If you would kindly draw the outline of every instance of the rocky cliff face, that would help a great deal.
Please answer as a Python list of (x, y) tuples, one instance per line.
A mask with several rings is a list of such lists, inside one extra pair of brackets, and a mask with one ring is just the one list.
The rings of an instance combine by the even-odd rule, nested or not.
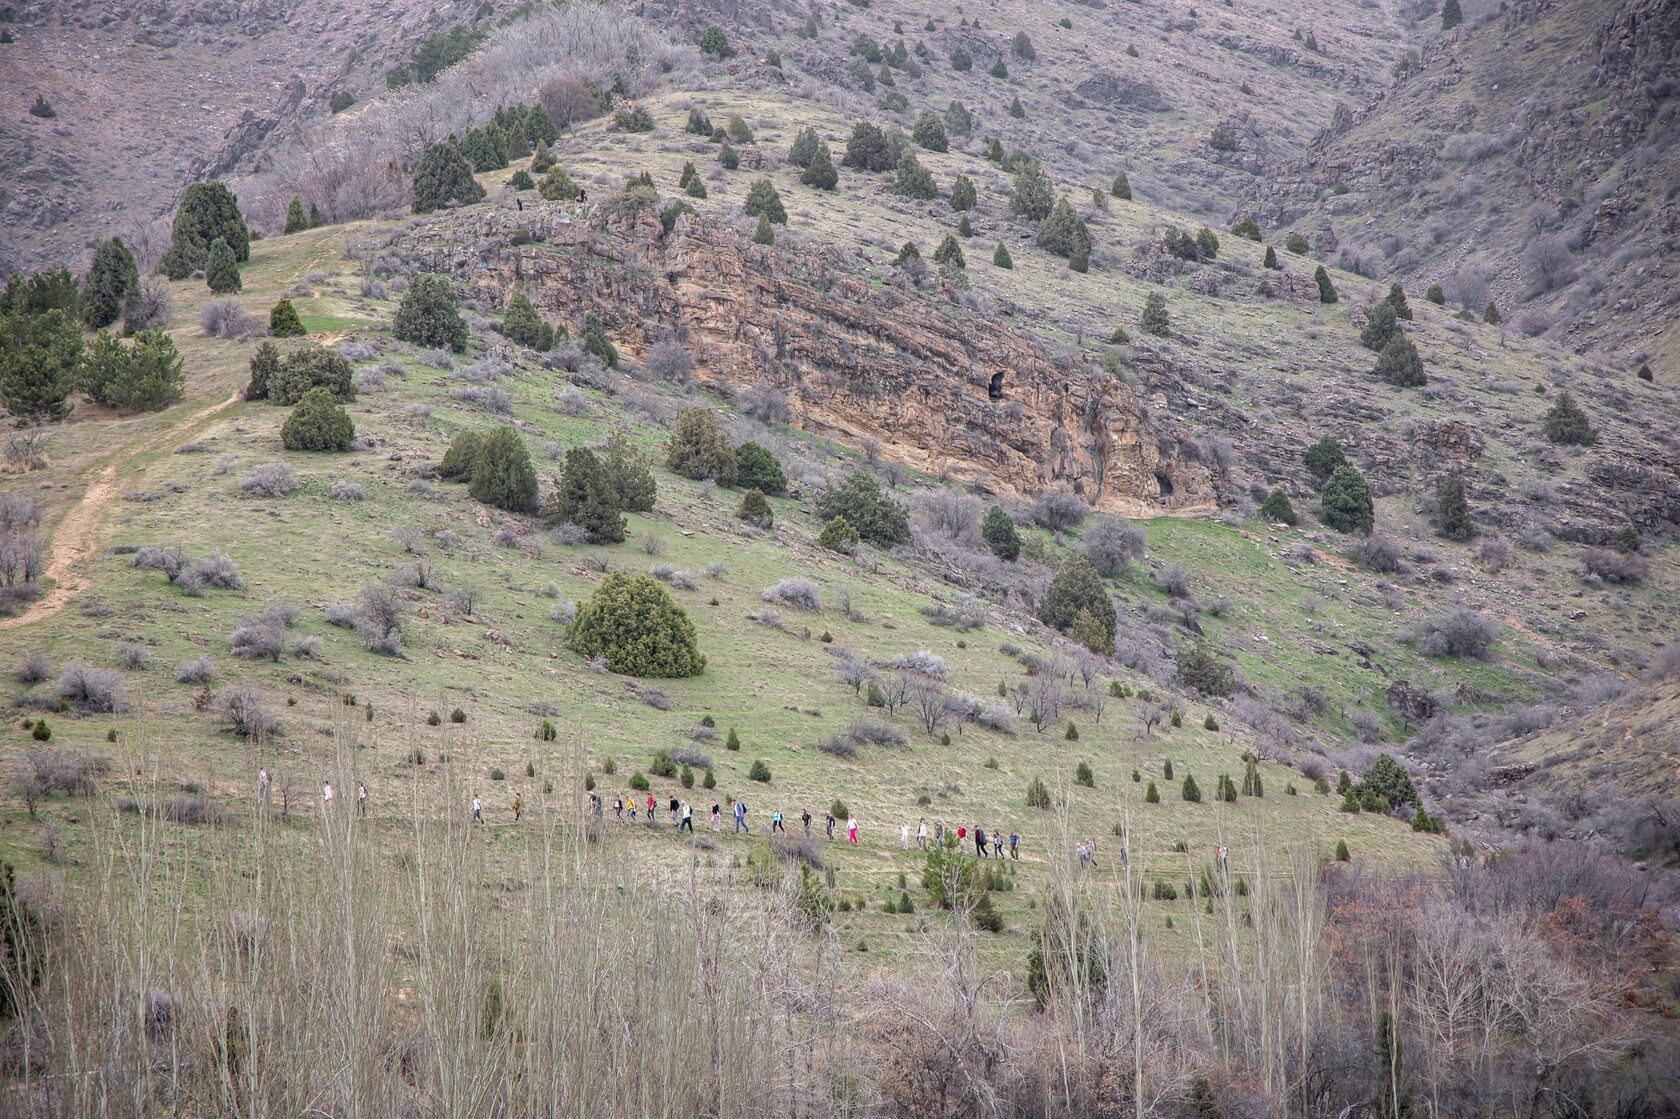
[(1648, 359), (1660, 378), (1680, 376), (1680, 271), (1673, 266), (1680, 208), (1671, 186), (1680, 175), (1680, 77), (1680, 7), (1669, 0), (1522, 0), (1488, 21), (1434, 38), (1385, 93), (1359, 109), (1339, 112), (1302, 159), (1280, 166), (1250, 193), (1248, 208), (1271, 228), (1294, 227), (1310, 233), (1322, 254), (1330, 231), (1372, 272), (1395, 275), (1414, 288), (1440, 282), (1481, 298), (1493, 298), (1517, 328), (1586, 350), (1610, 351), (1631, 368)]
[(426, 269), (455, 273), (499, 307), (517, 284), (549, 318), (576, 324), (588, 312), (597, 313), (618, 345), (634, 355), (666, 336), (680, 339), (695, 357), (698, 374), (733, 392), (766, 382), (787, 394), (795, 425), (855, 445), (872, 436), (886, 456), (914, 468), (976, 482), (1023, 497), (1065, 485), (1093, 507), (1138, 516), (1212, 511), (1215, 486), (1208, 468), (1159, 445), (1144, 406), (1127, 385), (1087, 365), (1057, 366), (1030, 340), (962, 312), (945, 294), (909, 295), (871, 283), (837, 254), (820, 250), (787, 251), (755, 246), (734, 232), (684, 216), (666, 236), (651, 211), (607, 221), (569, 220), (569, 208), (545, 206), (438, 218), (414, 231), (409, 247)]

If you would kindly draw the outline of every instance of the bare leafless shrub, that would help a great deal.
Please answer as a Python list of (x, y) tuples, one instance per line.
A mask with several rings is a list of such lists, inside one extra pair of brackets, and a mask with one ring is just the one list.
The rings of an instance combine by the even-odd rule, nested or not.
[(182, 664), (177, 670), (175, 679), (181, 684), (207, 684), (216, 679), (219, 673), (215, 665), (206, 657), (201, 656)]
[(1528, 239), (1522, 251), (1522, 262), (1530, 282), (1530, 292), (1534, 294), (1549, 292), (1573, 282), (1576, 275), (1572, 255), (1565, 240), (1555, 234), (1548, 234)]
[(565, 415), (577, 417), (589, 414), (589, 403), (587, 395), (580, 389), (574, 386), (568, 386), (557, 391), (555, 399), (555, 407), (557, 411)]
[(550, 610), (550, 619), (563, 625), (570, 625), (576, 616), (576, 606), (572, 599), (560, 599)]
[(820, 610), (821, 605), (820, 588), (813, 581), (800, 577), (794, 577), (781, 580), (761, 593), (763, 601), (793, 609), (812, 611)]
[(350, 502), (361, 501), (364, 495), (362, 488), (358, 483), (340, 480), (333, 483), (330, 493), (332, 500)]
[(406, 608), (401, 598), (389, 587), (376, 583), (363, 588), (358, 597), (355, 612), (355, 628), (368, 648), (375, 653), (394, 656), (399, 653), (402, 642), (402, 623)]
[[(702, 751), (681, 745), (670, 748), (667, 752), (672, 759), (679, 765), (685, 765), (698, 770), (709, 768), (713, 765), (712, 757)], [(689, 730), (713, 731), (713, 729), (701, 726)], [(705, 740), (715, 739), (715, 732)]]
[(239, 484), (240, 490), (253, 496), (264, 498), (275, 498), (288, 495), (296, 491), (300, 485), (289, 465), (282, 462), (270, 462), (253, 468), (242, 477)]
[(1641, 582), (1648, 572), (1648, 565), (1643, 557), (1637, 553), (1622, 553), (1600, 548), (1588, 548), (1583, 551), (1576, 569), (1578, 576), (1584, 580), (1626, 585)]
[(93, 668), (77, 660), (67, 667), (57, 681), (56, 690), (59, 697), (79, 711), (115, 713), (125, 708), (121, 673), (111, 670)]
[(1399, 546), (1389, 537), (1379, 532), (1373, 532), (1368, 535), (1355, 538), (1350, 545), (1348, 553), (1350, 558), (1368, 570), (1382, 574), (1396, 573), (1403, 569)]
[(1499, 574), (1508, 568), (1512, 562), (1514, 554), (1510, 544), (1501, 536), (1489, 534), (1482, 539), (1478, 552), (1478, 561), (1485, 570), (1493, 574)]
[(903, 748), (908, 742), (903, 732), (889, 724), (869, 719), (855, 720), (847, 729), (845, 736), (856, 743), (897, 748)]
[(472, 407), (494, 414), (510, 414), (512, 409), (512, 395), (505, 389), (493, 386), (467, 386), (451, 390), (449, 395), (454, 399)]
[(224, 298), (215, 300), (206, 305), (201, 313), (200, 320), (202, 330), (208, 337), (237, 340), (251, 338), (267, 333), (266, 326), (258, 316), (245, 311), (236, 299)]
[(856, 757), (858, 747), (856, 741), (844, 734), (833, 734), (815, 743), (815, 748), (819, 751), (837, 757), (850, 760)]
[(737, 402), (742, 412), (764, 423), (787, 423), (792, 416), (787, 394), (770, 382), (761, 381), (742, 391)]
[(681, 344), (671, 339), (665, 339), (654, 344), (648, 351), (644, 361), (644, 368), (647, 375), (655, 379), (679, 385), (687, 385), (692, 382), (694, 365), (692, 357)]
[(208, 556), (200, 559), (187, 561), (174, 578), (175, 584), (186, 594), (197, 597), (210, 588), (237, 590), (244, 590), (246, 584), (233, 560), (219, 552), (213, 552)]
[(171, 323), (173, 306), (168, 282), (161, 276), (150, 275), (143, 277), (139, 289), (131, 294), (124, 308), (124, 331), (132, 335), (148, 329), (167, 327)]
[(126, 668), (130, 670), (141, 670), (145, 668), (150, 658), (150, 651), (145, 645), (131, 641), (125, 641), (118, 644), (115, 651), (118, 660)]
[(1041, 494), (1034, 502), (1029, 513), (1033, 522), (1054, 532), (1064, 531), (1077, 526), (1083, 522), (1091, 510), (1081, 498), (1069, 491), (1057, 490)]
[(1171, 599), (1188, 599), (1193, 597), (1188, 571), (1179, 565), (1173, 564), (1154, 575), (1156, 584)]
[(752, 612), (747, 615), (749, 620), (770, 629), (786, 632), (787, 627), (779, 610), (766, 608)]
[(47, 427), (40, 424), (26, 424), (18, 427), (9, 427), (0, 441), (0, 459), (9, 470), (21, 473), (27, 473), (44, 467), (49, 459), (47, 455), (50, 439)]
[(555, 543), (566, 547), (577, 546), (588, 542), (589, 532), (580, 526), (570, 522), (565, 522), (552, 529), (549, 535), (551, 540)]
[(476, 610), (482, 599), (482, 590), (469, 583), (461, 583), (450, 588), (446, 595), (446, 600), (452, 610), (464, 616), (471, 617), (475, 615)]
[(1410, 630), (1410, 638), (1421, 652), (1429, 656), (1487, 659), (1503, 628), (1499, 621), (1467, 606), (1459, 606), (1419, 621)]
[(23, 654), (14, 670), (14, 676), (19, 682), (27, 686), (42, 682), (51, 676), (51, 664), (45, 654), (38, 650), (29, 650)]
[(330, 604), (324, 608), (324, 616), (328, 624), (340, 628), (355, 628), (355, 613), (353, 607), (340, 603)]
[(924, 649), (888, 659), (881, 663), (881, 667), (891, 670), (910, 672), (941, 682), (948, 681), (950, 673), (944, 658), (928, 649)]
[(214, 698), (213, 707), (217, 714), (234, 734), (244, 738), (276, 736), (281, 730), (278, 720), (269, 713), (260, 692), (247, 684), (239, 684), (219, 691)]

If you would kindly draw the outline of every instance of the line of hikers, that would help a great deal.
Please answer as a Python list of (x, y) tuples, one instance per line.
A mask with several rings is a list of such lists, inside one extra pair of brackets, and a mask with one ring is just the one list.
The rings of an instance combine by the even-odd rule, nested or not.
[[(1006, 838), (1001, 828), (986, 829), (978, 826), (971, 830), (960, 825), (954, 830), (955, 844), (962, 845), (972, 836), (976, 857), (1003, 859), (1006, 845), (1009, 857), (1018, 861), (1021, 840), (1018, 832), (1011, 832)], [(659, 800), (650, 792), (639, 805), (635, 795), (615, 797), (611, 807), (616, 821), (630, 825), (642, 817), (651, 824), (660, 808)], [(931, 831), (926, 818), (918, 820), (914, 833), (909, 823), (900, 826), (901, 848), (909, 850), (913, 838), (918, 849), (925, 849), (930, 841), (936, 846), (947, 844), (949, 838), (944, 824), (936, 821)], [(673, 828), (693, 833), (693, 805), (672, 796), (665, 805)], [(731, 801), (728, 809), (735, 834), (752, 832), (745, 800)], [(845, 838), (850, 844), (858, 844), (859, 822), (855, 814), (849, 813), (844, 823)], [(710, 812), (712, 831), (721, 833), (725, 812), (722, 802), (713, 802)], [(788, 834), (786, 818), (779, 808), (771, 813), (771, 834)], [(824, 812), (823, 828), (826, 838), (833, 840), (840, 821), (832, 811)], [(597, 817), (604, 817), (606, 804), (600, 794), (590, 793), (590, 812)], [(800, 812), (800, 823), (805, 837), (811, 837), (815, 817), (807, 808)]]
[[(1009, 858), (1018, 862), (1021, 841), (1018, 832), (1011, 832), (1006, 838), (1001, 828), (960, 827), (954, 830), (955, 845), (960, 849), (972, 835), (976, 857), (1003, 859), (1006, 843)], [(925, 849), (931, 841), (937, 847), (946, 845), (949, 839), (943, 821), (934, 823), (931, 833), (925, 817), (917, 822), (914, 837), (917, 848)], [(666, 806), (673, 828), (693, 833), (693, 805), (672, 796)], [(636, 822), (640, 808), (633, 794), (630, 798), (616, 797), (612, 805), (615, 819), (627, 824)], [(730, 803), (734, 834), (751, 833), (746, 802), (738, 799)], [(483, 800), (476, 789), (470, 797), (471, 821), (477, 824), (485, 824)], [(356, 782), (356, 814), (365, 818), (368, 812), (368, 792), (365, 782)], [(258, 799), (264, 802), (271, 800), (271, 778), (265, 767), (258, 772)], [(847, 841), (857, 846), (859, 822), (855, 814), (848, 814), (844, 827)], [(330, 781), (324, 783), (321, 796), (323, 812), (331, 810), (337, 795)], [(589, 793), (589, 812), (598, 819), (604, 816), (605, 802), (598, 793)], [(713, 832), (722, 832), (723, 809), (721, 802), (713, 802), (710, 813)], [(525, 805), (523, 791), (515, 791), (511, 804), (515, 823), (521, 821)], [(788, 834), (782, 810), (775, 809), (771, 817), (771, 833)], [(838, 820), (831, 810), (823, 815), (825, 837), (833, 841)], [(651, 792), (645, 798), (645, 819), (651, 824), (660, 804)], [(814, 815), (807, 808), (800, 813), (804, 836), (811, 837)], [(901, 848), (909, 851), (912, 838), (912, 827), (906, 822), (900, 826)], [(1081, 844), (1080, 863), (1088, 865), (1096, 848), (1093, 840), (1088, 854)]]

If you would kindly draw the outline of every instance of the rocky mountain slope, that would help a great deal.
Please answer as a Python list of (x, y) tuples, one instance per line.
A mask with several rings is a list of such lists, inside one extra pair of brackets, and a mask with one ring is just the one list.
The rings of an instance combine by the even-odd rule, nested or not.
[(1453, 302), (1480, 313), (1490, 299), (1523, 334), (1542, 335), (1574, 348), (1597, 350), (1630, 371), (1647, 362), (1660, 378), (1680, 378), (1680, 104), (1680, 8), (1663, 0), (1527, 0), (1507, 5), (1431, 40), (1382, 95), (1337, 116), (1301, 159), (1275, 167), (1275, 177), (1249, 191), (1248, 204), (1272, 223), (1296, 223), (1317, 231), (1319, 250), (1370, 272), (1392, 273), (1417, 288), (1440, 282)]
[[(0, 274), (63, 264), (80, 268), (85, 244), (119, 234), (151, 256), (167, 244), (169, 216), (186, 185), (249, 168), (280, 139), (329, 115), (331, 95), (343, 91), (360, 98), (382, 86), (385, 72), (427, 34), (471, 18), (477, 6), (467, 0), (355, 2), (351, 0), (166, 0), (21, 3), (0, 3), (0, 24), (15, 41), (0, 44), (0, 87), (7, 91), (0, 134)], [(39, 94), (57, 115), (43, 119), (26, 112)]]

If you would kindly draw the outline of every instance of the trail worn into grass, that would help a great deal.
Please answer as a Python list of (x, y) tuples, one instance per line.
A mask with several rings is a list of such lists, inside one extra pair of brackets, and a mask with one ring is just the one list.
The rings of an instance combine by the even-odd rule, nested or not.
[(120, 453), (96, 473), (83, 496), (64, 515), (53, 535), (51, 553), (45, 574), (54, 581), (52, 588), (26, 611), (12, 618), (0, 619), (0, 631), (19, 628), (57, 613), (86, 585), (84, 567), (96, 548), (105, 512), (119, 494), (118, 480), (123, 470), (141, 456), (172, 441), (181, 443), (193, 429), (242, 399), (238, 389), (225, 400), (194, 413), (148, 439)]

